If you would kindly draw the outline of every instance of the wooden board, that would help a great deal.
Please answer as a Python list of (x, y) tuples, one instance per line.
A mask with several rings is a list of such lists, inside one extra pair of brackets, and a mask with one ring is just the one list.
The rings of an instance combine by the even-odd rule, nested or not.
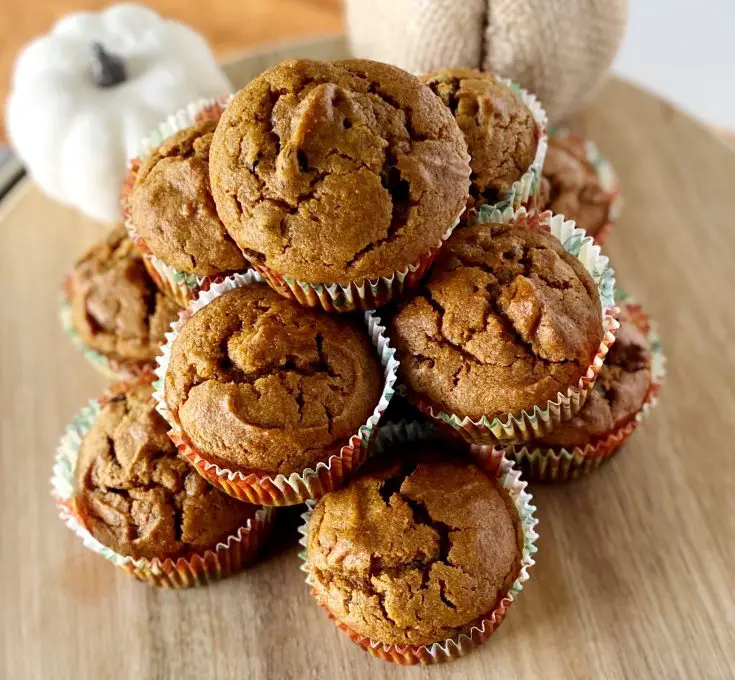
[[(283, 512), (276, 527), (280, 538), (264, 560), (236, 578), (191, 592), (164, 592), (135, 582), (86, 550), (57, 519), (47, 486), (56, 440), (79, 407), (106, 384), (65, 340), (56, 319), (57, 284), (75, 257), (102, 233), (99, 227), (42, 197), (31, 183), (22, 184), (0, 207), (0, 271), (5, 292), (0, 309), (0, 637), (1, 678), (314, 678), (563, 678), (732, 678), (735, 667), (734, 569), (735, 371), (732, 258), (735, 248), (731, 201), (735, 155), (710, 133), (659, 100), (631, 86), (613, 80), (574, 127), (597, 141), (621, 174), (626, 201), (625, 213), (607, 248), (623, 285), (636, 294), (659, 322), (669, 359), (669, 374), (659, 408), (615, 460), (588, 479), (562, 487), (535, 487), (541, 535), (538, 563), (524, 592), (495, 636), (478, 652), (442, 668), (406, 670), (372, 659), (343, 637), (311, 600), (299, 570), (295, 528), (299, 511)], [(251, 77), (252, 60), (236, 67), (237, 81)], [(321, 54), (344, 49), (334, 42), (320, 46)]]

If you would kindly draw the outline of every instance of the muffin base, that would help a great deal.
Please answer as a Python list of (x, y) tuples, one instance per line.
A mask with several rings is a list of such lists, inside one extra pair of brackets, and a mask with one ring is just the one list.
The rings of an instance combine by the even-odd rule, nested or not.
[[(469, 624), (464, 632), (432, 644), (418, 645), (401, 645), (376, 641), (359, 634), (337, 619), (326, 607), (319, 603), (337, 627), (362, 649), (383, 660), (402, 665), (424, 664), (429, 665), (445, 662), (463, 656), (487, 640), (504, 619), (507, 612), (529, 578), (528, 571), (535, 563), (533, 556), (537, 551), (536, 542), (538, 535), (535, 530), (538, 521), (534, 515), (536, 508), (531, 504), (532, 496), (525, 491), (526, 482), (520, 479), (520, 473), (504, 455), (504, 450), (487, 446), (471, 447), (471, 453), (478, 465), (508, 493), (518, 513), (523, 542), (519, 574), (508, 590), (497, 602), (493, 609)], [(435, 431), (431, 424), (402, 421), (398, 423), (389, 423), (380, 428), (376, 447), (378, 451), (392, 443), (415, 442), (435, 436)], [(301, 545), (306, 548), (308, 537), (308, 525), (315, 502), (310, 500), (307, 504), (307, 512), (302, 515), (303, 523), (299, 529)], [(307, 585), (312, 586), (305, 549), (300, 555)]]
[[(87, 528), (83, 513), (74, 496), (73, 476), (82, 440), (97, 419), (100, 409), (109, 398), (108, 394), (98, 400), (94, 400), (80, 412), (68, 427), (58, 446), (51, 480), (52, 494), (62, 520), (82, 541), (85, 547), (102, 556), (135, 578), (158, 587), (179, 589), (208, 584), (238, 572), (255, 557), (267, 537), (271, 527), (274, 513), (272, 508), (258, 508), (253, 516), (234, 534), (212, 548), (174, 559), (136, 559), (118, 553), (98, 541)], [(140, 380), (132, 380), (125, 384), (131, 386), (137, 384)]]
[(619, 290), (618, 301), (623, 304), (640, 330), (646, 334), (651, 352), (651, 384), (640, 408), (632, 419), (593, 442), (581, 447), (567, 448), (539, 448), (529, 449), (524, 446), (509, 446), (505, 452), (522, 468), (525, 477), (533, 481), (548, 482), (566, 482), (586, 475), (599, 468), (602, 463), (609, 459), (648, 416), (657, 403), (666, 371), (665, 366), (666, 360), (662, 350), (660, 337), (647, 313), (626, 294)]
[(365, 320), (372, 343), (378, 353), (386, 377), (380, 399), (368, 420), (342, 447), (339, 453), (298, 472), (272, 475), (258, 472), (244, 472), (221, 467), (207, 454), (194, 446), (183, 431), (177, 417), (169, 408), (165, 400), (164, 379), (170, 359), (171, 347), (185, 321), (213, 300), (228, 291), (263, 280), (257, 272), (251, 270), (243, 274), (236, 274), (200, 293), (199, 297), (183, 311), (169, 334), (157, 363), (154, 397), (158, 410), (171, 427), (169, 435), (180, 453), (203, 477), (226, 493), (240, 500), (267, 506), (285, 506), (299, 504), (340, 487), (348, 476), (356, 470), (369, 456), (372, 437), (376, 426), (394, 393), (398, 364), (379, 318), (372, 312), (365, 312)]
[(603, 337), (593, 361), (576, 384), (569, 387), (566, 392), (558, 394), (556, 399), (534, 405), (531, 409), (505, 415), (491, 420), (484, 416), (478, 420), (446, 412), (436, 405), (411, 392), (403, 385), (399, 386), (400, 393), (432, 420), (443, 425), (446, 432), (459, 436), (471, 444), (505, 444), (518, 443), (542, 436), (551, 432), (559, 423), (570, 419), (580, 411), (596, 380), (605, 358), (614, 341), (619, 324), (617, 317), (619, 311), (615, 304), (615, 275), (608, 263), (608, 258), (601, 255), (600, 248), (584, 230), (576, 228), (574, 221), (564, 219), (563, 215), (554, 215), (549, 211), (536, 215), (530, 215), (522, 208), (512, 216), (509, 211), (495, 215), (498, 222), (509, 222), (533, 228), (545, 228), (558, 238), (566, 250), (582, 262), (597, 284), (602, 306)]

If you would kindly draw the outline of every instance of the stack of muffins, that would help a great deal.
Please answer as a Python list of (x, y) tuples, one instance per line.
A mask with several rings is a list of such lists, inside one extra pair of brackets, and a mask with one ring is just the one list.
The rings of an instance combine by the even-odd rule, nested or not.
[(434, 663), (461, 655), (489, 637), (522, 588), (535, 554), (536, 522), (524, 478), (562, 481), (590, 471), (626, 439), (655, 402), (663, 372), (659, 343), (644, 312), (615, 289), (614, 275), (594, 239), (608, 235), (620, 204), (614, 174), (592, 146), (562, 130), (548, 139), (545, 113), (535, 97), (492, 74), (460, 69), (414, 77), (392, 66), (361, 60), (330, 62), (293, 60), (269, 69), (233, 97), (193, 104), (168, 120), (145, 141), (122, 190), (121, 226), (81, 258), (65, 281), (61, 315), (67, 332), (92, 363), (121, 380), (83, 411), (61, 439), (52, 483), (62, 517), (88, 546), (139, 578), (158, 585), (183, 588), (230, 574), (255, 557), (268, 536), (275, 507), (305, 503), (303, 568), (316, 600), (351, 639), (376, 656), (400, 663)]

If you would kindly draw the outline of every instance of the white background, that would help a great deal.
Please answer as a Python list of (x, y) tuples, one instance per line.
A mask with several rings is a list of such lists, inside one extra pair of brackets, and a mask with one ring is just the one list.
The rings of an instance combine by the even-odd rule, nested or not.
[(730, 129), (735, 133), (735, 0), (629, 0), (629, 22), (626, 37), (612, 68), (619, 74), (663, 96), (704, 121)]

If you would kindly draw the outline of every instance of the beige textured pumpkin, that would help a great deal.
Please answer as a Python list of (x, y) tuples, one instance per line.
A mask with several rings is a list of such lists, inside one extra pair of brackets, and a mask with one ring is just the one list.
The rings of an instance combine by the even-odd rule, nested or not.
[(600, 85), (617, 51), (624, 32), (627, 16), (627, 0), (347, 0), (347, 24), (352, 51), (357, 56), (390, 62), (416, 74), (451, 66), (469, 66), (494, 71), (515, 81), (539, 96), (553, 121), (559, 121), (582, 106)]

